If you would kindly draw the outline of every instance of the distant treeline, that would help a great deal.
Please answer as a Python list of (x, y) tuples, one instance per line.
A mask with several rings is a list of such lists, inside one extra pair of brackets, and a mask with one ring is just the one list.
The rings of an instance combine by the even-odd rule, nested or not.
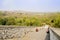
[[(60, 12), (50, 13), (44, 13), (40, 14), (42, 13), (38, 14), (35, 15), (33, 14), (34, 15), (30, 14), (26, 13), (28, 14), (20, 13), (13, 13), (9, 14), (11, 13), (1, 12), (0, 10), (0, 25), (11, 25), (24, 26), (40, 26), (47, 24), (53, 27), (60, 27)], [(44, 23), (45, 23), (46, 24), (44, 24)]]

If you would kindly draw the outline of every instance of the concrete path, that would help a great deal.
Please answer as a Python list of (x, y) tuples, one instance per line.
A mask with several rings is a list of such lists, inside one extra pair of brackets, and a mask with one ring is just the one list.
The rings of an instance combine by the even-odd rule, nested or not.
[[(45, 40), (46, 34), (46, 29), (39, 29), (39, 31), (38, 32), (34, 31), (30, 32), (23, 37), (22, 40)], [(33, 30), (35, 30), (34, 28)]]

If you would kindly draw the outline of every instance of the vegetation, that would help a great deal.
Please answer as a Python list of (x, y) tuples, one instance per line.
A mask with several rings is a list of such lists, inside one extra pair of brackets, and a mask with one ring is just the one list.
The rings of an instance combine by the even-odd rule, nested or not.
[(48, 24), (53, 27), (59, 27), (60, 29), (60, 12), (50, 13), (38, 13), (32, 14), (28, 13), (24, 13), (16, 12), (18, 13), (14, 12), (4, 12), (0, 11), (0, 25), (15, 25), (19, 26), (17, 25), (22, 26), (41, 26), (45, 23)]

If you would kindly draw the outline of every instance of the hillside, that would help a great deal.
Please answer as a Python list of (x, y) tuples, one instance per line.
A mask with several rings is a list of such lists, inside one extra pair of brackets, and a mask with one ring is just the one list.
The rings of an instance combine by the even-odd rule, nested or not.
[[(0, 25), (15, 25), (19, 26), (17, 25), (22, 26), (40, 26), (47, 24), (51, 25), (49, 26), (60, 27), (60, 12), (46, 12), (48, 13), (42, 12), (33, 12), (21, 11), (0, 11)], [(45, 23), (46, 24), (44, 24), (44, 23)]]

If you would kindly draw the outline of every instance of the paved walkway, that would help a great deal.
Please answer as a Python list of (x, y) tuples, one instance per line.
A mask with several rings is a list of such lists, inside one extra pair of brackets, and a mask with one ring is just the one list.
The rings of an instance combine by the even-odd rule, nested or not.
[(35, 31), (30, 32), (23, 37), (22, 40), (45, 40), (46, 34), (46, 29), (39, 29), (38, 33), (37, 31), (36, 33), (35, 29), (32, 29)]

